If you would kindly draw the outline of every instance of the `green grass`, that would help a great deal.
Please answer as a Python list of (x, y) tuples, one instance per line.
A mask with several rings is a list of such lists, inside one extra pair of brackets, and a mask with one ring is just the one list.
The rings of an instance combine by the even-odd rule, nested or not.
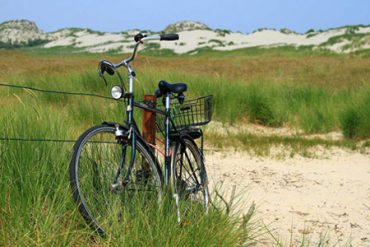
[(284, 158), (288, 156), (300, 155), (308, 157), (315, 157), (317, 154), (317, 147), (322, 147), (326, 149), (337, 148), (343, 148), (360, 151), (367, 147), (365, 142), (362, 146), (357, 141), (349, 140), (326, 140), (319, 138), (310, 138), (310, 139), (300, 136), (279, 136), (275, 135), (267, 136), (258, 136), (258, 135), (246, 132), (235, 133), (219, 134), (213, 132), (206, 135), (207, 139), (215, 148), (229, 148), (231, 147), (239, 151), (246, 151), (259, 156), (266, 156), (271, 155), (272, 148), (277, 148), (278, 151), (277, 158), (281, 157)]
[[(350, 31), (346, 33), (345, 34), (332, 37), (328, 39), (329, 40), (319, 45), (322, 46), (326, 46), (335, 44), (340, 42), (344, 40), (352, 41), (354, 46), (355, 45), (358, 44), (361, 39), (369, 36), (367, 33), (354, 33)], [(351, 48), (348, 46), (344, 48)]]
[[(234, 147), (253, 152), (259, 155), (269, 155), (273, 146), (284, 146), (292, 155), (297, 154), (312, 156), (316, 146), (358, 149), (369, 147), (370, 127), (369, 97), (370, 93), (368, 58), (363, 56), (323, 54), (309, 53), (309, 49), (277, 48), (270, 51), (263, 49), (246, 49), (229, 52), (208, 52), (193, 57), (169, 55), (165, 58), (157, 60), (149, 56), (141, 57), (138, 61), (135, 94), (137, 100), (142, 99), (143, 95), (153, 93), (159, 80), (164, 79), (172, 82), (185, 81), (190, 87), (185, 96), (189, 99), (210, 94), (214, 96), (214, 120), (235, 125), (249, 122), (272, 127), (284, 126), (301, 129), (306, 133), (325, 133), (331, 131), (342, 131), (348, 140), (332, 141), (299, 137), (260, 136), (244, 133), (225, 135), (207, 134), (206, 143), (221, 147)], [(144, 210), (131, 210), (126, 216), (123, 226), (112, 226), (111, 233), (106, 239), (99, 238), (85, 225), (72, 200), (68, 179), (68, 164), (73, 144), (6, 142), (0, 142), (0, 172), (2, 181), (0, 187), (0, 220), (0, 246), (20, 245), (63, 246), (70, 245), (93, 246), (126, 245), (181, 246), (236, 246), (254, 242), (252, 224), (235, 215), (231, 215), (220, 209), (222, 201), (215, 205), (208, 216), (202, 216), (194, 207), (193, 216), (182, 226), (177, 226), (174, 209), (171, 205), (167, 208), (149, 207)], [(54, 95), (0, 87), (1, 136), (36, 138), (59, 138), (76, 139), (87, 128), (105, 121), (124, 122), (124, 106), (116, 101), (77, 96)], [(97, 74), (96, 65), (102, 55), (90, 54), (65, 55), (66, 50), (57, 49), (40, 52), (35, 48), (26, 48), (21, 52), (4, 56), (3, 69), (0, 73), (0, 82), (66, 91), (89, 92), (109, 96), (111, 86), (119, 81), (111, 77), (107, 88)], [(109, 59), (118, 61), (121, 56), (110, 55)], [(136, 110), (136, 115), (140, 122), (141, 112)], [(360, 148), (357, 140), (365, 140)], [(230, 57), (234, 57), (230, 63), (225, 63)]]
[[(124, 221), (121, 225), (113, 225), (107, 230), (109, 235), (105, 238), (98, 237), (84, 222), (79, 214), (73, 201), (69, 186), (68, 165), (72, 147), (70, 143), (8, 142), (0, 142), (0, 170), (1, 174), (0, 195), (4, 200), (0, 200), (0, 246), (106, 246), (117, 245), (140, 246), (144, 245), (159, 246), (236, 246), (254, 242), (251, 224), (244, 219), (227, 213), (222, 209), (226, 206), (216, 200), (206, 216), (196, 205), (192, 206), (182, 225), (178, 225), (176, 215), (176, 209), (172, 200), (159, 208), (157, 203), (143, 205), (133, 197), (125, 206)], [(77, 136), (75, 125), (80, 122), (90, 125), (89, 118), (92, 122), (99, 121), (98, 117), (90, 114), (100, 106), (89, 101), (82, 105), (89, 108), (83, 112), (77, 103), (76, 114), (66, 114), (65, 109), (54, 110), (53, 102), (48, 105), (40, 98), (33, 95), (24, 95), (21, 99), (23, 103), (17, 102), (10, 108), (3, 109), (0, 120), (3, 127), (0, 135), (4, 136), (36, 138), (73, 138)], [(72, 121), (79, 113), (83, 115), (80, 119)], [(106, 109), (108, 115), (113, 116), (116, 114)], [(72, 98), (67, 104), (74, 102)]]
[(341, 119), (341, 127), (345, 136), (349, 138), (370, 138), (370, 109), (369, 105), (370, 103), (370, 92), (367, 92), (364, 98), (361, 99), (348, 106), (346, 110), (342, 112)]
[[(341, 124), (341, 117), (344, 111), (356, 101), (367, 97), (370, 93), (370, 85), (357, 86), (349, 90), (336, 90), (315, 85), (303, 85), (297, 86), (290, 83), (285, 83), (275, 84), (265, 81), (255, 80), (247, 84), (242, 81), (230, 81), (225, 78), (211, 78), (206, 76), (192, 75), (175, 72), (169, 73), (163, 70), (162, 78), (168, 78), (169, 81), (187, 81), (191, 90), (187, 94), (190, 98), (209, 94), (213, 94), (215, 99), (214, 114), (217, 121), (233, 123), (245, 119), (250, 122), (268, 126), (284, 126), (286, 125), (301, 129), (308, 133), (325, 133), (331, 131), (345, 130)], [(157, 71), (148, 70), (142, 80), (145, 81), (158, 81), (160, 78)], [(366, 114), (362, 114), (361, 117), (365, 125), (370, 124)], [(155, 88), (155, 83), (148, 86), (148, 88)], [(144, 89), (138, 91), (143, 93)], [(147, 89), (145, 92), (150, 93)]]
[[(240, 80), (235, 80), (231, 83), (229, 79), (222, 77), (212, 77), (204, 75), (194, 75), (187, 73), (146, 68), (138, 71), (138, 80), (135, 84), (136, 99), (142, 99), (143, 95), (153, 93), (159, 80), (165, 78), (169, 81), (183, 81), (188, 82), (189, 90), (186, 94), (188, 99), (210, 94), (214, 95), (214, 118), (219, 121), (233, 123), (243, 121), (269, 126), (288, 126), (301, 129), (308, 133), (324, 133), (332, 131), (342, 131), (347, 137), (366, 138), (370, 136), (369, 126), (370, 120), (366, 105), (369, 103), (370, 85), (366, 83), (342, 89), (334, 89), (326, 86), (302, 84), (298, 86), (291, 82), (281, 83), (274, 83), (258, 79), (254, 79), (247, 83)], [(118, 79), (111, 78), (107, 88), (95, 71), (80, 73), (72, 73), (57, 76), (41, 75), (35, 75), (24, 77), (15, 77), (8, 81), (18, 85), (28, 85), (43, 88), (67, 91), (90, 92), (109, 96), (110, 87), (118, 83)], [(98, 105), (90, 104), (78, 104), (77, 101), (89, 101), (90, 99), (58, 95), (44, 94), (39, 96), (40, 100), (46, 104), (51, 104), (64, 108), (68, 111), (76, 109), (76, 112), (90, 112), (92, 119), (99, 119), (98, 115), (105, 117), (106, 102)], [(6, 95), (21, 94), (23, 92), (11, 89)], [(85, 115), (81, 113), (81, 119), (84, 119)], [(4, 90), (0, 94), (4, 96)]]
[[(194, 50), (198, 52), (193, 56), (210, 56), (223, 57), (244, 56), (295, 56), (293, 57), (301, 56), (305, 56), (314, 54), (317, 55), (321, 55), (336, 56), (336, 54), (331, 52), (327, 50), (313, 50), (313, 46), (301, 46), (297, 47), (293, 46), (288, 46), (284, 46), (272, 47), (267, 49), (262, 47), (253, 47), (237, 49), (229, 51), (223, 51), (213, 50), (207, 47)], [(190, 53), (191, 55), (194, 51), (191, 51)]]

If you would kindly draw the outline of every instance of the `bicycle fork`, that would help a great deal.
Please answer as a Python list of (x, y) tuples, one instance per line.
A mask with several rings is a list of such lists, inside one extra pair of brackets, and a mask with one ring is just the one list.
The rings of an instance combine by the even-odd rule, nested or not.
[[(121, 158), (119, 166), (115, 176), (114, 182), (112, 183), (111, 188), (112, 190), (116, 190), (120, 188), (125, 187), (129, 182), (131, 173), (136, 157), (136, 133), (133, 125), (133, 97), (132, 94), (128, 101), (127, 110), (126, 108), (127, 116), (127, 120), (129, 127), (129, 129), (125, 134), (118, 124), (114, 127), (116, 128), (115, 133), (117, 142), (122, 142), (123, 146), (122, 147)], [(131, 159), (124, 178), (121, 184), (118, 180), (119, 177), (125, 164), (126, 159), (127, 143), (131, 141)], [(130, 77), (129, 89), (131, 93), (133, 89), (133, 76), (131, 72)]]
[[(115, 132), (116, 138), (118, 143), (122, 144), (121, 153), (121, 157), (119, 165), (113, 182), (111, 186), (111, 190), (113, 191), (118, 190), (118, 189), (123, 187), (128, 184), (131, 172), (135, 161), (136, 155), (136, 140), (135, 131), (133, 131), (132, 126), (125, 134), (122, 129), (121, 130), (118, 124), (114, 127), (116, 128)], [(131, 157), (129, 166), (127, 168), (125, 176), (122, 182), (118, 182), (119, 176), (120, 176), (125, 165), (127, 152), (127, 145), (130, 140), (132, 143)]]

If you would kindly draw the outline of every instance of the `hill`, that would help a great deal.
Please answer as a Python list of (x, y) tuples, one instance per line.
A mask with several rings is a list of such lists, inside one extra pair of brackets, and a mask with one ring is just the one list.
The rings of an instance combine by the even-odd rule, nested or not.
[[(233, 50), (250, 47), (260, 47), (267, 48), (281, 46), (308, 47), (313, 50), (328, 50), (337, 53), (347, 53), (370, 49), (370, 26), (359, 25), (355, 26), (348, 26), (330, 29), (324, 31), (320, 30), (316, 31), (312, 29), (303, 34), (295, 32), (285, 28), (280, 30), (262, 28), (248, 34), (221, 29), (212, 29), (202, 23), (194, 21), (182, 21), (168, 25), (162, 32), (166, 33), (175, 32), (181, 36), (179, 42), (162, 42), (159, 44), (147, 44), (146, 50), (153, 50), (166, 49), (178, 54), (188, 53), (193, 54), (203, 49), (214, 50)], [(77, 49), (78, 51), (93, 52), (105, 52), (112, 51), (120, 53), (130, 52), (134, 44), (133, 37), (137, 32), (143, 32), (146, 34), (156, 34), (161, 33), (148, 30), (131, 30), (120, 32), (100, 32), (89, 29), (75, 28), (66, 28), (58, 30), (54, 32), (42, 32), (35, 23), (27, 20), (12, 20), (0, 24), (0, 48), (16, 48), (30, 46), (37, 46), (42, 48), (63, 47), (69, 47)]]

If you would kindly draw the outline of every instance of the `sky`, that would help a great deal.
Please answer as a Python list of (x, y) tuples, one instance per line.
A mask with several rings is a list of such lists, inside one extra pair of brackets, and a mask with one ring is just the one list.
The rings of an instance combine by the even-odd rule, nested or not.
[(161, 31), (169, 24), (182, 20), (195, 20), (206, 24), (212, 28), (219, 28), (248, 33), (260, 28), (287, 28), (299, 32), (304, 32), (310, 29), (325, 29), (347, 25), (363, 24), (370, 25), (370, 0), (256, 0), (252, 1), (246, 0), (184, 0), (180, 1), (160, 0), (134, 0), (130, 1), (118, 0), (91, 0), (87, 1), (77, 0), (0, 0), (0, 22), (15, 19), (27, 19), (35, 22), (41, 30), (46, 32), (55, 31), (61, 28), (72, 27), (90, 28), (99, 31), (110, 31), (115, 32), (138, 28), (156, 31)]

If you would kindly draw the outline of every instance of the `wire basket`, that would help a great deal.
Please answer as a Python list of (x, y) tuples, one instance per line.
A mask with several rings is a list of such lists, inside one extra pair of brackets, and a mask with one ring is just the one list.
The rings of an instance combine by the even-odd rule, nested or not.
[[(182, 104), (178, 103), (173, 103), (170, 110), (171, 118), (171, 130), (180, 130), (188, 127), (195, 126), (199, 126), (204, 125), (210, 122), (212, 118), (213, 108), (213, 96), (209, 95), (195, 99), (186, 101)], [(158, 131), (164, 133), (164, 116), (160, 114), (156, 114), (156, 123)]]

